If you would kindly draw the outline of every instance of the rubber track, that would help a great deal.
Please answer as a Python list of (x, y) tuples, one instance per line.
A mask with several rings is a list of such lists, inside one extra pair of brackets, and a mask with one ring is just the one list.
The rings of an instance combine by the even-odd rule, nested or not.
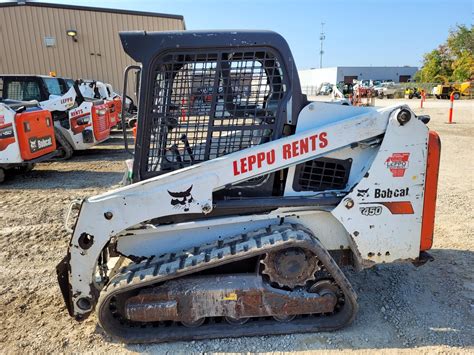
[(54, 128), (55, 134), (55, 138), (58, 144), (58, 149), (60, 149), (59, 146), (63, 148), (65, 152), (65, 156), (63, 157), (57, 157), (50, 159), (53, 161), (58, 161), (67, 160), (71, 158), (74, 152), (73, 148), (69, 143), (62, 132), (57, 128), (56, 127)]
[[(310, 231), (299, 225), (284, 224), (229, 238), (213, 243), (193, 248), (178, 254), (167, 254), (127, 266), (111, 279), (109, 283), (101, 293), (96, 309), (100, 325), (109, 334), (126, 343), (143, 343), (248, 336), (310, 332), (336, 330), (351, 323), (358, 311), (357, 297), (348, 280), (327, 251)], [(267, 252), (297, 246), (311, 250), (322, 263), (325, 271), (329, 273), (344, 294), (344, 304), (338, 312), (330, 315), (305, 315), (285, 323), (266, 318), (255, 318), (242, 325), (233, 325), (223, 322), (219, 323), (211, 318), (198, 328), (187, 328), (178, 323), (138, 324), (118, 318), (111, 312), (110, 303), (114, 297), (126, 292), (228, 263), (250, 258)]]

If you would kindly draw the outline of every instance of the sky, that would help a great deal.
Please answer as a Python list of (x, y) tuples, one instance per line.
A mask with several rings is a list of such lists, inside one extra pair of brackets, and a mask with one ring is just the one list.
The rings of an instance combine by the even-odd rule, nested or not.
[(460, 24), (472, 25), (474, 0), (312, 0), (133, 0), (72, 0), (68, 1), (52, 0), (41, 0), (43, 2), (167, 13), (183, 15), (188, 30), (217, 29), (262, 29), (276, 31), (283, 35), (289, 44), (299, 70), (319, 66), (319, 61), (321, 22), (325, 23), (324, 27), (325, 37), (324, 45), (323, 66), (400, 66), (404, 65), (421, 66), (423, 54), (430, 51), (446, 40), (449, 30)]

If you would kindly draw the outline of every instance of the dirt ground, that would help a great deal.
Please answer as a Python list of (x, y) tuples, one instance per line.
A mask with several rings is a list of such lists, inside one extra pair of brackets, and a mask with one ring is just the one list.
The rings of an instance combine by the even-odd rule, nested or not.
[[(31, 172), (23, 176), (14, 176), (0, 186), (0, 352), (10, 353), (59, 352), (156, 352), (160, 353), (219, 352), (258, 352), (283, 351), (294, 352), (331, 351), (431, 353), (474, 353), (474, 234), (473, 230), (474, 186), (473, 156), (474, 134), (474, 113), (472, 101), (455, 102), (455, 125), (446, 125), (449, 102), (427, 100), (424, 109), (419, 109), (419, 100), (406, 100), (417, 112), (431, 115), (429, 126), (440, 134), (442, 141), (442, 154), (433, 255), (436, 260), (419, 268), (409, 265), (385, 265), (349, 275), (359, 296), (360, 310), (354, 324), (338, 332), (201, 341), (196, 342), (129, 346), (118, 343), (104, 334), (93, 316), (82, 323), (77, 323), (67, 315), (56, 281), (55, 266), (65, 254), (69, 237), (63, 227), (64, 212), (72, 200), (105, 192), (120, 182), (126, 158), (119, 135), (97, 148), (76, 156), (68, 162), (40, 164)], [(403, 100), (377, 100), (378, 106), (398, 103)]]

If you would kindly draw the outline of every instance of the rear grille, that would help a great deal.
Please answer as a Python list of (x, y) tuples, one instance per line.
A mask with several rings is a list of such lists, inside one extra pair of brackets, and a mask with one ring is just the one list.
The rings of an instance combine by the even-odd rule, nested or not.
[(106, 116), (104, 115), (100, 115), (99, 117), (98, 115), (96, 122), (93, 123), (96, 124), (97, 124), (98, 130), (100, 132), (106, 131), (108, 129), (107, 120)]
[(343, 160), (327, 158), (320, 158), (303, 163), (296, 166), (295, 175), (293, 186), (294, 191), (312, 191), (335, 190), (344, 189), (347, 184), (352, 162), (352, 159)]
[(154, 81), (152, 90), (151, 125), (146, 132), (150, 132), (145, 172), (166, 172), (218, 157), (272, 140), (277, 133), (278, 123), (276, 117), (287, 88), (286, 77), (275, 55), (268, 49), (253, 49), (249, 51), (232, 52), (228, 51), (214, 51), (210, 53), (194, 52), (183, 52), (163, 55), (155, 65)]

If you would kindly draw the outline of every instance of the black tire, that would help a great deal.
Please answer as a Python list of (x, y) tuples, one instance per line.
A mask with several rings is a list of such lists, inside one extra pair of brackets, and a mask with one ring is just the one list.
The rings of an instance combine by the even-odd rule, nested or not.
[(20, 166), (18, 169), (21, 173), (27, 173), (33, 170), (35, 166), (35, 164), (33, 163), (27, 163), (25, 164)]
[(459, 92), (455, 92), (453, 95), (454, 100), (458, 100), (462, 97), (461, 96)]
[(56, 160), (67, 160), (71, 158), (74, 152), (73, 148), (59, 129), (55, 127), (55, 135), (57, 147), (57, 151), (60, 153), (53, 159)]
[(413, 94), (409, 94), (408, 97), (409, 99), (413, 99)]
[(1, 168), (0, 169), (0, 183), (3, 183), (5, 180), (5, 175), (6, 177), (5, 170), (6, 169)]

